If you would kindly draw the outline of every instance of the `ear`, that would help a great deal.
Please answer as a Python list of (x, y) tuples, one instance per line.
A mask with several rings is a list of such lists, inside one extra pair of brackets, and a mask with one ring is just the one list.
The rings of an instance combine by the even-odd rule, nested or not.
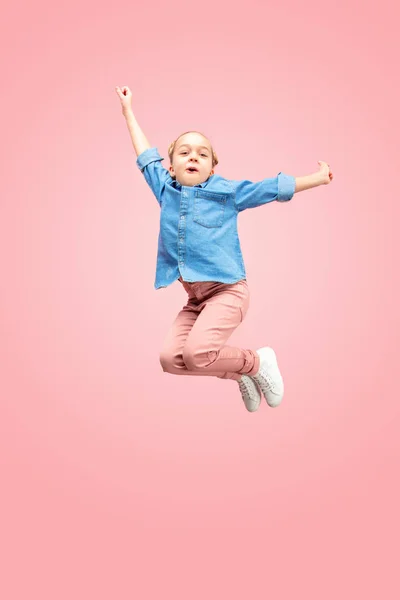
[(171, 175), (171, 177), (174, 173), (174, 169), (172, 165), (169, 167), (169, 171)]

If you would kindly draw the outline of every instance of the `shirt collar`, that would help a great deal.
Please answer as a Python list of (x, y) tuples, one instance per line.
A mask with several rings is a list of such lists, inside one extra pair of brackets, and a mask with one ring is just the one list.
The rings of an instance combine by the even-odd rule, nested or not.
[[(213, 176), (212, 174), (206, 181), (199, 184), (196, 184), (193, 186), (190, 187), (199, 187), (204, 188), (208, 183)], [(182, 186), (179, 182), (173, 179), (172, 182), (172, 184), (175, 188), (180, 189)]]

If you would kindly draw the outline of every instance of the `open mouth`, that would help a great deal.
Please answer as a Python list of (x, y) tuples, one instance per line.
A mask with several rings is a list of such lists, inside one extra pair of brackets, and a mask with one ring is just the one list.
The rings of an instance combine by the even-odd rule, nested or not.
[(188, 168), (185, 170), (189, 173), (196, 173), (199, 171), (195, 168)]

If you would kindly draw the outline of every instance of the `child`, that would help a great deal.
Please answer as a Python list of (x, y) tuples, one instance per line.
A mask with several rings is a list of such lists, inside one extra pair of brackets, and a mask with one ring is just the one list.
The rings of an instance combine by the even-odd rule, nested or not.
[(131, 106), (132, 94), (128, 87), (116, 88), (137, 157), (137, 163), (160, 206), (160, 223), (155, 288), (159, 289), (179, 280), (188, 295), (187, 303), (179, 313), (166, 337), (160, 356), (160, 362), (164, 372), (186, 375), (204, 375), (237, 380), (246, 409), (252, 413), (258, 409), (261, 399), (260, 389), (270, 407), (278, 406), (283, 398), (284, 386), (273, 348), (265, 347), (255, 351), (226, 345), (227, 340), (245, 317), (249, 304), (249, 292), (237, 229), (237, 216), (239, 212), (273, 201), (289, 201), (296, 192), (330, 182), (333, 177), (328, 164), (319, 160), (320, 170), (314, 174), (297, 178), (280, 172), (275, 178), (265, 179), (259, 182), (229, 180), (213, 172), (219, 160), (208, 139), (198, 132), (190, 131), (180, 135), (170, 146), (168, 152), (170, 163), (168, 171), (161, 163), (162, 159), (156, 147), (151, 147), (135, 119)]

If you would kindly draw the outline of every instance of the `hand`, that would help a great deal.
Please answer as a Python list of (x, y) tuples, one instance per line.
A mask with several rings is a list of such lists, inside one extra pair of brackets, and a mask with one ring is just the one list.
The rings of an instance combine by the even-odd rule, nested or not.
[(124, 114), (132, 109), (131, 103), (132, 99), (132, 94), (129, 88), (130, 87), (124, 86), (121, 88), (117, 86), (115, 87), (116, 91), (121, 101), (122, 109), (123, 114)]
[(329, 165), (325, 162), (321, 161), (318, 161), (319, 166), (320, 164), (319, 174), (321, 178), (321, 183), (324, 184), (328, 184), (332, 181), (333, 177), (333, 175)]

